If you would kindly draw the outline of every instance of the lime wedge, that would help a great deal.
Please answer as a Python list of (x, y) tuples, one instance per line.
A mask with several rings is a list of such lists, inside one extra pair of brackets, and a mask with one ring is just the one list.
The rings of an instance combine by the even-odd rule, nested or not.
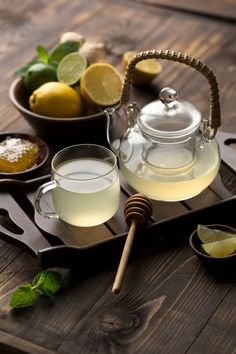
[(211, 242), (202, 244), (201, 247), (204, 252), (209, 255), (213, 257), (218, 258), (225, 257), (230, 255), (236, 251), (236, 236), (225, 239), (224, 239), (220, 241)]
[(70, 85), (70, 86), (75, 84), (79, 81), (81, 76), (85, 70), (87, 66), (87, 60), (85, 56), (77, 52), (73, 52), (65, 56), (60, 62), (57, 68), (57, 77), (58, 81), (65, 84)]
[(209, 243), (217, 241), (219, 241), (234, 237), (236, 236), (236, 233), (232, 233), (216, 229), (212, 229), (205, 226), (199, 224), (197, 228), (197, 233), (199, 238), (202, 242), (203, 243)]

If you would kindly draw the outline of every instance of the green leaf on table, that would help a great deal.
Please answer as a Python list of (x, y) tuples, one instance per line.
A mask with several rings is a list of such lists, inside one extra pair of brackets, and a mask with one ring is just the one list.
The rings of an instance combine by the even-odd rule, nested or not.
[(53, 298), (54, 296), (58, 291), (61, 287), (61, 277), (60, 273), (53, 271), (44, 271), (40, 273), (34, 278), (34, 279), (32, 283), (33, 289), (39, 292), (40, 294)]
[(37, 53), (40, 60), (41, 61), (45, 63), (48, 63), (49, 55), (46, 49), (41, 45), (37, 45), (36, 48)]
[(37, 295), (33, 289), (32, 288), (30, 284), (24, 284), (17, 288), (13, 294), (12, 297), (10, 304), (11, 307), (15, 308), (19, 308), (31, 306), (35, 303)]
[(21, 308), (30, 306), (34, 304), (39, 294), (47, 296), (52, 299), (53, 299), (55, 295), (61, 287), (61, 274), (55, 271), (45, 271), (41, 272), (34, 277), (32, 284), (25, 284), (18, 287), (13, 294), (10, 302), (10, 306), (14, 308)]
[(53, 51), (51, 55), (50, 55), (48, 59), (48, 63), (57, 67), (59, 63), (64, 57), (70, 53), (78, 51), (80, 46), (80, 43), (76, 41), (68, 41), (58, 45)]

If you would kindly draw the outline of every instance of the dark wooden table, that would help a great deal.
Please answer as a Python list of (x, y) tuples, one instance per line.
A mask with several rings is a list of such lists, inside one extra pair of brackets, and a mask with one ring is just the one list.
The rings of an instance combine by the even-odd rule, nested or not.
[[(63, 275), (63, 288), (52, 303), (41, 297), (33, 307), (18, 311), (10, 310), (9, 303), (12, 293), (19, 284), (31, 281), (40, 270), (38, 259), (9, 242), (0, 239), (0, 353), (64, 354), (117, 353), (197, 353), (236, 353), (236, 304), (235, 269), (223, 275), (223, 279), (205, 268), (194, 255), (188, 245), (188, 235), (198, 222), (219, 222), (226, 219), (235, 228), (235, 217), (231, 217), (228, 208), (212, 209), (224, 201), (230, 201), (236, 190), (235, 164), (229, 161), (223, 147), (220, 173), (210, 187), (198, 196), (182, 203), (172, 203), (154, 202), (154, 214), (157, 228), (142, 246), (136, 246), (126, 273), (121, 293), (113, 296), (111, 289), (118, 260), (99, 270), (100, 251), (106, 257), (105, 249), (92, 246), (99, 240), (115, 239), (117, 234), (125, 234), (127, 230), (122, 213), (124, 202), (133, 191), (123, 182), (120, 211), (108, 224), (93, 228), (79, 230), (79, 239), (77, 228), (65, 228), (57, 224), (43, 223), (43, 234), (49, 237), (49, 233), (63, 235), (68, 242), (79, 247), (90, 243), (92, 251), (84, 261), (89, 273), (80, 278), (80, 267), (73, 272), (59, 268)], [(0, 104), (1, 108), (0, 123), (1, 132), (11, 131), (36, 134), (10, 103), (8, 89), (13, 80), (13, 73), (15, 69), (35, 56), (35, 45), (42, 44), (49, 49), (55, 46), (61, 33), (68, 31), (78, 31), (88, 39), (105, 41), (109, 52), (108, 60), (121, 70), (121, 57), (126, 50), (167, 49), (184, 52), (205, 62), (213, 69), (219, 82), (222, 116), (221, 132), (227, 132), (231, 138), (230, 156), (235, 158), (235, 136), (236, 132), (235, 99), (236, 4), (227, 0), (206, 2), (200, 1), (186, 2), (144, 0), (134, 1), (86, 1), (47, 1), (43, 0), (5, 1), (0, 0), (0, 25), (1, 33), (0, 56)], [(196, 105), (203, 115), (208, 115), (209, 105), (207, 84), (204, 79), (193, 70), (180, 65), (163, 62), (163, 72), (147, 90), (134, 88), (134, 94), (142, 105), (149, 100), (152, 92), (168, 85), (175, 87), (181, 96)], [(0, 195), (0, 211), (11, 208), (31, 234), (36, 237), (41, 231), (35, 226), (32, 204), (34, 189), (26, 193), (20, 189), (12, 192), (5, 188)], [(166, 232), (166, 239), (158, 236), (158, 223)], [(124, 237), (121, 237), (118, 248), (124, 243)], [(204, 207), (204, 212), (193, 214)], [(0, 212), (0, 222), (5, 218)], [(192, 220), (188, 215), (196, 215)], [(35, 219), (40, 224), (39, 216)]]

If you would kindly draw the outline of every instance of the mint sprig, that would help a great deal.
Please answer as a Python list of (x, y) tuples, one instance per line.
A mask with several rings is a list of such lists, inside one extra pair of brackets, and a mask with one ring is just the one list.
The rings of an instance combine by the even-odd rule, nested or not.
[(53, 271), (45, 271), (40, 273), (34, 278), (34, 279), (32, 283), (32, 289), (37, 291), (41, 294), (49, 297), (53, 299), (55, 294), (57, 293), (61, 286), (61, 277), (60, 273)]
[(76, 41), (68, 41), (59, 44), (53, 49), (51, 54), (47, 51), (45, 47), (41, 45), (40, 44), (36, 46), (37, 57), (36, 59), (25, 64), (16, 70), (15, 71), (15, 75), (20, 76), (24, 76), (27, 72), (30, 66), (36, 63), (43, 63), (52, 65), (55, 67), (57, 67), (59, 63), (63, 58), (65, 56), (73, 52), (79, 51), (80, 43)]
[(34, 290), (32, 290), (31, 284), (26, 284), (19, 286), (15, 292), (13, 293), (12, 298), (10, 304), (11, 307), (18, 308), (26, 307), (30, 306), (34, 304), (36, 300), (37, 294)]
[(18, 76), (24, 76), (28, 70), (32, 65), (41, 62), (38, 60), (33, 60), (25, 64), (19, 68), (15, 70), (14, 74)]
[(13, 294), (10, 302), (10, 306), (14, 308), (21, 308), (31, 306), (35, 303), (38, 296), (43, 295), (49, 297), (50, 299), (54, 299), (54, 296), (58, 291), (61, 287), (61, 274), (55, 271), (51, 271), (45, 270), (47, 271), (43, 271), (36, 275), (31, 284), (25, 284), (18, 287)]
[(71, 41), (67, 41), (65, 42), (60, 44), (56, 47), (48, 58), (48, 62), (49, 64), (54, 66), (57, 67), (60, 61), (67, 55), (73, 52), (75, 52), (79, 50), (80, 44), (79, 42)]
[(38, 45), (37, 44), (36, 49), (38, 55), (38, 59), (39, 58), (41, 62), (48, 63), (49, 54), (47, 50), (42, 45)]

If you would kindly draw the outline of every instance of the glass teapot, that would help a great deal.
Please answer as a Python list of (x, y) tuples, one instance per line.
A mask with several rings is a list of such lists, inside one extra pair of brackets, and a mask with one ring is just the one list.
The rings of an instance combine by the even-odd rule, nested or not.
[[(151, 50), (137, 53), (130, 61), (126, 70), (119, 107), (105, 109), (107, 120), (107, 138), (111, 148), (117, 155), (121, 171), (128, 184), (136, 190), (152, 199), (164, 201), (176, 201), (188, 199), (198, 194), (211, 184), (218, 172), (220, 164), (220, 157), (218, 145), (215, 136), (217, 129), (220, 125), (220, 107), (217, 81), (212, 71), (200, 61), (181, 53), (165, 50)], [(175, 90), (168, 87), (160, 91), (159, 99), (148, 104), (140, 110), (135, 102), (129, 104), (132, 77), (135, 66), (139, 61), (152, 58), (170, 60), (185, 64), (199, 71), (208, 81), (210, 89), (210, 110), (209, 119), (202, 119), (199, 111), (189, 102), (179, 100)], [(123, 110), (123, 114), (119, 111)]]

